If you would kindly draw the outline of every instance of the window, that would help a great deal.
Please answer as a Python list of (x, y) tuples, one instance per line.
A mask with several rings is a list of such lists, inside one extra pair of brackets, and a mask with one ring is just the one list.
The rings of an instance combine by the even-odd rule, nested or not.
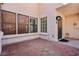
[(11, 34), (16, 34), (16, 13), (11, 12), (7, 11), (4, 11), (3, 9), (2, 14), (2, 30), (4, 33), (4, 35)]
[(38, 19), (33, 17), (30, 17), (30, 31), (31, 33), (36, 32), (37, 32), (38, 28)]
[(29, 16), (24, 15), (20, 14), (18, 14), (18, 33), (20, 34), (24, 33), (28, 33), (29, 31)]
[[(32, 17), (29, 18), (29, 16), (20, 14), (17, 14), (13, 12), (2, 10), (2, 17), (1, 24), (1, 28), (4, 33), (4, 35), (16, 34), (19, 33), (17, 34), (30, 33), (28, 32), (32, 33), (37, 32), (38, 28), (38, 18)], [(17, 19), (16, 20), (16, 18), (17, 18)]]
[(47, 17), (43, 17), (42, 19), (41, 17), (41, 32), (47, 32)]

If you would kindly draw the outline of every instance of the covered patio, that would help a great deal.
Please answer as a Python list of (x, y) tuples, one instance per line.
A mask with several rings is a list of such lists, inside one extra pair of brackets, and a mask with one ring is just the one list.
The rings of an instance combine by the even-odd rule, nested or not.
[[(71, 4), (63, 5), (60, 3), (52, 4), (54, 3), (49, 4), (45, 3), (47, 4), (40, 3), (42, 4), (38, 3), (34, 4), (28, 3), (30, 4), (25, 3), (19, 4), (16, 3), (14, 4), (5, 3), (0, 5), (0, 31), (3, 32), (0, 36), (1, 36), (0, 39), (1, 37), (0, 44), (0, 48), (1, 56), (78, 56), (79, 54), (79, 10), (78, 12), (79, 8), (79, 4)], [(62, 20), (61, 22), (56, 19), (56, 16), (60, 16)], [(63, 42), (59, 41), (63, 38), (67, 40), (69, 41), (67, 42)], [(4, 36), (3, 34), (4, 32)]]
[(72, 47), (61, 43), (62, 42), (53, 42), (45, 40), (46, 39), (37, 38), (37, 39), (26, 41), (18, 43), (16, 43), (8, 45), (3, 46), (2, 50), (3, 48), (2, 53), (1, 55), (4, 56), (78, 56), (79, 54), (79, 48)]

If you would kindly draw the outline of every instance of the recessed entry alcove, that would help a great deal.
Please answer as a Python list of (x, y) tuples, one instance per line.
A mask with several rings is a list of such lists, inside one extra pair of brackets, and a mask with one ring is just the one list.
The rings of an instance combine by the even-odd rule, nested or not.
[(59, 55), (64, 56), (62, 55), (67, 56), (69, 56), (74, 55), (72, 56), (79, 55), (79, 24), (79, 4), (77, 3), (73, 4), (75, 3), (62, 4), (64, 3), (0, 3), (0, 55), (3, 56), (61, 56)]

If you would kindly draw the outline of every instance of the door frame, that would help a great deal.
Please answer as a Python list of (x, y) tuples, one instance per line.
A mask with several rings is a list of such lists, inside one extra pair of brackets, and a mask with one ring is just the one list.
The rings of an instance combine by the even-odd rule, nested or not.
[(57, 22), (56, 21), (57, 25), (57, 39), (59, 40), (63, 37), (62, 33), (63, 35), (63, 21), (61, 25), (62, 27), (61, 33), (61, 37), (60, 39), (58, 35), (59, 35), (58, 25), (58, 21), (63, 19), (62, 18), (61, 16), (57, 16), (56, 18)]

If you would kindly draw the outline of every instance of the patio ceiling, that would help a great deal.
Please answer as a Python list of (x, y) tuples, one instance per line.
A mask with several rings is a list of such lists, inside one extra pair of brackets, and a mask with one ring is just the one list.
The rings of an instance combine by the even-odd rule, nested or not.
[(79, 14), (79, 3), (70, 3), (65, 5), (64, 5), (56, 9), (57, 11), (61, 13), (65, 16), (76, 14)]

